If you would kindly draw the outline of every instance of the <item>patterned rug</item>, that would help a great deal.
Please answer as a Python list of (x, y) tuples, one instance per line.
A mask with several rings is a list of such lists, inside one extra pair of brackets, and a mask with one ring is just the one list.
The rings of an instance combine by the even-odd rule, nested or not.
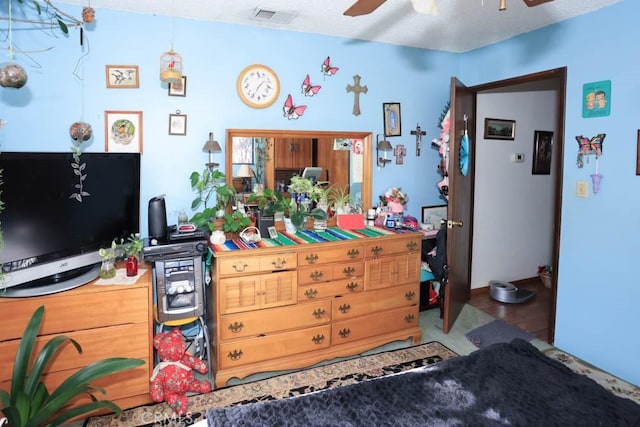
[(608, 390), (617, 395), (634, 401), (640, 405), (640, 387), (631, 384), (601, 370), (576, 357), (562, 351), (556, 348), (552, 348), (543, 352), (548, 357), (561, 362), (570, 368), (575, 372), (587, 376)]
[(90, 418), (85, 424), (86, 427), (113, 427), (117, 426), (138, 427), (172, 427), (187, 426), (204, 419), (206, 409), (269, 400), (279, 399), (342, 386), (432, 364), (458, 356), (457, 354), (437, 341), (420, 345), (337, 362), (252, 382), (224, 388), (208, 393), (189, 397), (190, 412), (184, 417), (178, 417), (165, 403), (134, 408), (126, 411), (119, 415), (110, 415)]

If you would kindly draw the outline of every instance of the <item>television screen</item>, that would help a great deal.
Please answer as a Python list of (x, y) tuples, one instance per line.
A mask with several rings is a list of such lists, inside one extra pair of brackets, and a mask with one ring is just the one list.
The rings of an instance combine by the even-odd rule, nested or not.
[(4, 244), (0, 252), (3, 278), (0, 282), (0, 296), (26, 296), (56, 292), (83, 284), (97, 277), (100, 258), (97, 252), (101, 247), (108, 247), (114, 238), (124, 238), (139, 231), (140, 153), (83, 153), (80, 157), (81, 168), (73, 167), (74, 160), (71, 153), (0, 152), (0, 165), (2, 180), (0, 198), (4, 205), (0, 218)]

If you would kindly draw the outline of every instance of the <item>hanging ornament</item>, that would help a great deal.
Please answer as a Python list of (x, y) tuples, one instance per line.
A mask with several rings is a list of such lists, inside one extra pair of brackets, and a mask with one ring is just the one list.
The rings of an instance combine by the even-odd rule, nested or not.
[(84, 23), (92, 23), (95, 19), (95, 11), (93, 8), (89, 7), (84, 7), (82, 11), (82, 19)]
[(69, 131), (70, 137), (77, 143), (75, 144), (80, 144), (85, 141), (89, 140), (92, 136), (92, 128), (90, 124), (85, 122), (74, 122), (70, 127)]
[(160, 78), (163, 83), (177, 83), (181, 81), (182, 77), (182, 56), (172, 50), (162, 53), (160, 61)]
[(0, 68), (0, 86), (4, 87), (21, 88), (26, 84), (27, 80), (27, 74), (25, 70), (19, 65), (14, 63), (10, 63), (5, 65)]

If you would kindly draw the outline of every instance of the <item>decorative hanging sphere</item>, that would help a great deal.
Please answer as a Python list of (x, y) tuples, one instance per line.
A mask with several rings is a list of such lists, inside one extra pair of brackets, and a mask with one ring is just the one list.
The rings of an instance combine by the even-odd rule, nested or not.
[(171, 50), (162, 54), (160, 60), (160, 78), (162, 82), (167, 83), (175, 83), (181, 81), (182, 75), (182, 56), (171, 49)]
[(10, 63), (5, 65), (0, 68), (0, 86), (4, 87), (21, 88), (26, 84), (27, 80), (27, 74), (25, 70), (19, 65), (14, 63)]
[(90, 124), (85, 122), (75, 122), (70, 126), (69, 133), (72, 139), (76, 141), (76, 142), (80, 142), (89, 140), (92, 136), (92, 128)]
[(84, 7), (82, 11), (82, 18), (83, 22), (88, 23), (92, 23), (95, 19), (95, 11), (93, 8), (89, 7)]

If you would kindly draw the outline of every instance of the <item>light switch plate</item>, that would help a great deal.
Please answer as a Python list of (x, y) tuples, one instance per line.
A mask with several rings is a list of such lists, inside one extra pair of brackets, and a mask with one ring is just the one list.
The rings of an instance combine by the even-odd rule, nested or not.
[(588, 196), (589, 189), (588, 182), (586, 181), (577, 181), (576, 184), (576, 196), (578, 197), (587, 198)]

